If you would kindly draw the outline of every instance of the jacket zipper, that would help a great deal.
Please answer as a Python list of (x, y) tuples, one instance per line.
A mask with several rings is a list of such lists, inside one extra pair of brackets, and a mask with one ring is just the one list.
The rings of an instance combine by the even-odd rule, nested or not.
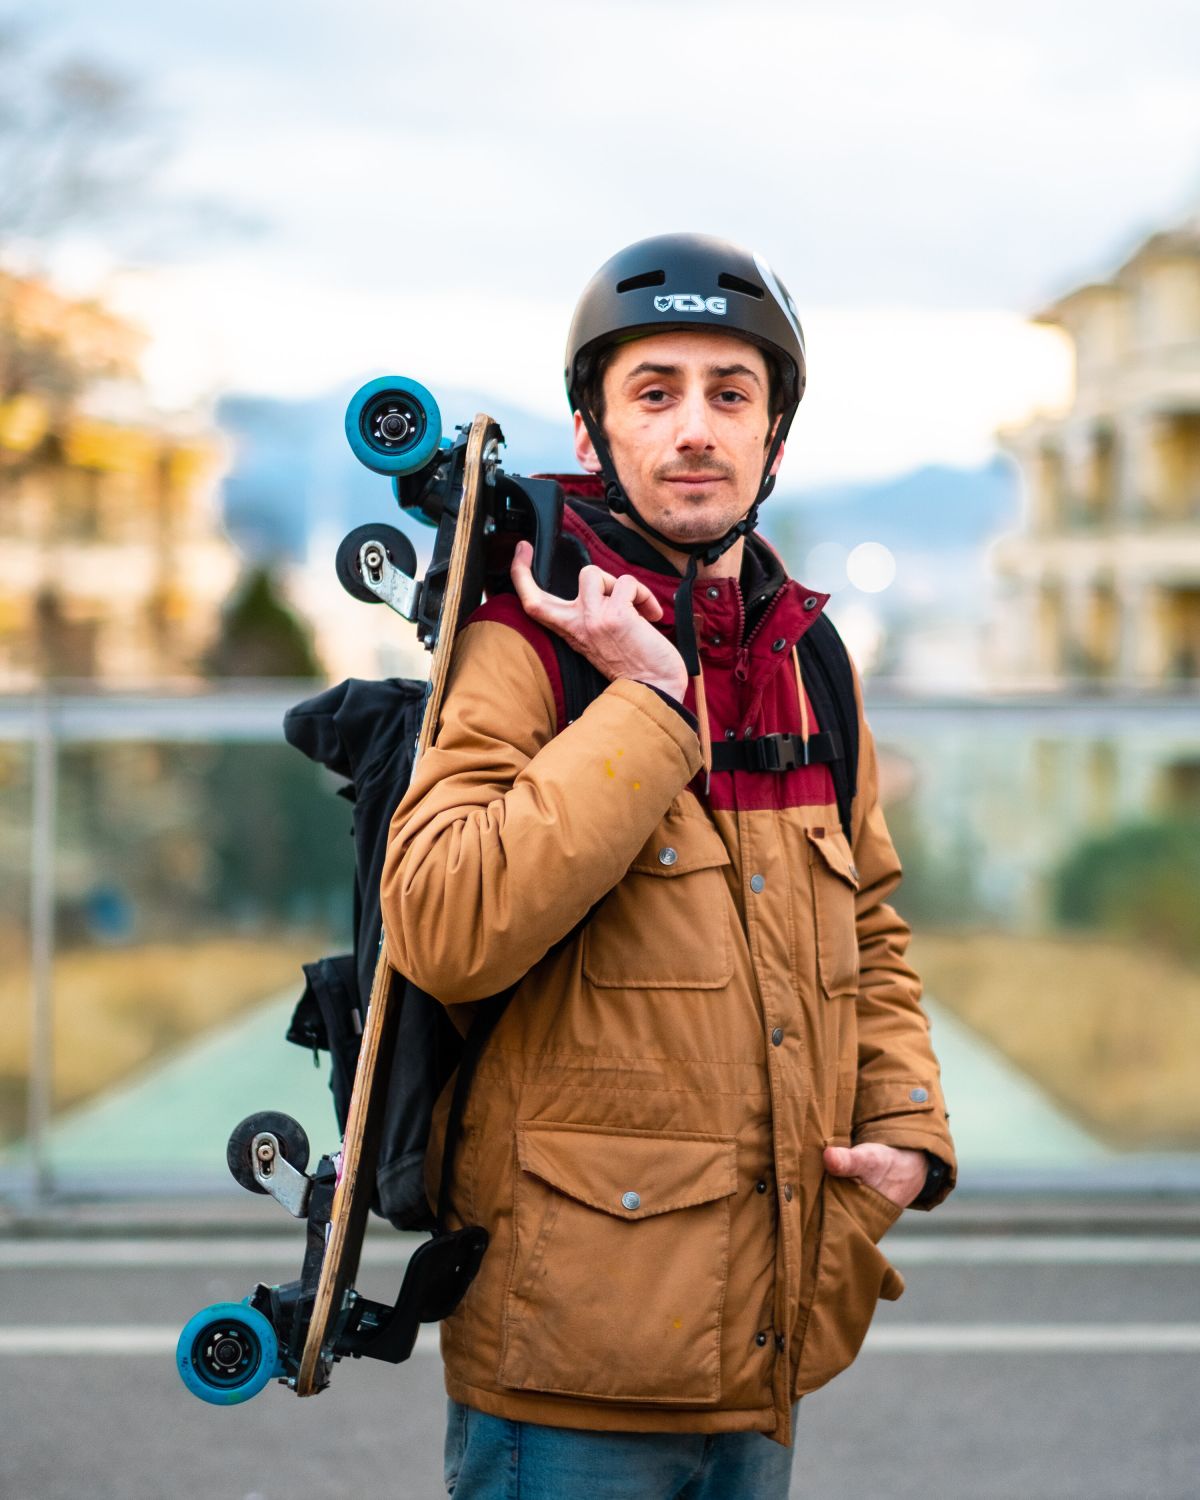
[[(734, 674), (737, 680), (744, 683), (748, 680), (749, 649), (751, 643), (763, 628), (776, 607), (779, 595), (785, 585), (781, 585), (773, 601), (768, 606), (743, 642), (737, 653)], [(739, 606), (742, 612), (741, 628), (744, 629), (745, 612), (739, 597)]]

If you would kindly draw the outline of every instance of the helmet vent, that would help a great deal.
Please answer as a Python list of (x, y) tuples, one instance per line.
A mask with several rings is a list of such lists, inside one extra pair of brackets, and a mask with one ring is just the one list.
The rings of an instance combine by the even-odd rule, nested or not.
[(666, 274), (662, 269), (643, 273), (617, 282), (616, 290), (618, 294), (630, 292), (636, 290), (665, 284)]
[(718, 285), (723, 289), (737, 292), (761, 300), (765, 297), (765, 293), (762, 287), (729, 273), (721, 273), (718, 277)]

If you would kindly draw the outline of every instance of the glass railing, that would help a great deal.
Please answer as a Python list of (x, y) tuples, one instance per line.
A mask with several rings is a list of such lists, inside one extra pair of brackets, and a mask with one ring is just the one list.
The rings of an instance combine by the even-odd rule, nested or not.
[(904, 699), (881, 691), (869, 698), (869, 715), (880, 749), (889, 827), (906, 871), (893, 903), (914, 929), (908, 957), (922, 976), (963, 1166), (993, 1179), (1063, 1173), (1079, 1182), (1139, 1185), (1200, 1180), (1200, 717), (1196, 696), (981, 698), (973, 700)]
[[(0, 1185), (44, 1192), (121, 1183), (153, 1187), (223, 1180), (225, 1136), (243, 1114), (269, 1107), (298, 1115), (321, 1150), (337, 1140), (324, 1062), (283, 1040), (305, 963), (348, 944), (353, 856), (348, 802), (335, 795), (338, 781), (282, 742), (282, 711), (306, 693), (304, 685), (201, 696), (0, 700), (0, 982), (7, 1024), (0, 1031)], [(908, 957), (922, 977), (966, 1183), (1058, 1181), (1136, 1186), (1200, 1179), (1200, 721), (1195, 698), (941, 698), (905, 696), (868, 683), (868, 714), (880, 750), (882, 797), (906, 876), (892, 900), (914, 931)]]

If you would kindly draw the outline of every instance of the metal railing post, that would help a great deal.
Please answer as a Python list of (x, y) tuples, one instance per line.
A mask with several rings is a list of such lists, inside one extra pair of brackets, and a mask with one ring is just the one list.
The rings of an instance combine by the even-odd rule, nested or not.
[(55, 938), (55, 858), (58, 766), (58, 752), (53, 699), (44, 694), (39, 704), (37, 727), (33, 740), (30, 917), (31, 968), (31, 1046), (27, 1112), (27, 1136), (30, 1154), (31, 1192), (35, 1204), (44, 1204), (53, 1192), (53, 1178), (50, 1158), (49, 1131), (53, 1105), (54, 1063), (54, 1014), (53, 969)]

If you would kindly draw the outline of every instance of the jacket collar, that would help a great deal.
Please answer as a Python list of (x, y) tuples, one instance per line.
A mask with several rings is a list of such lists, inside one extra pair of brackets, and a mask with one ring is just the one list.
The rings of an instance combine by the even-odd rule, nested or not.
[[(795, 643), (824, 608), (830, 594), (806, 588), (788, 577), (781, 557), (765, 539), (754, 531), (745, 540), (740, 578), (704, 579), (695, 588), (695, 608), (702, 655), (719, 658), (734, 651), (751, 637), (769, 615), (772, 623), (768, 653), (776, 640), (785, 639), (789, 646)], [(640, 533), (617, 520), (602, 503), (602, 485), (595, 476), (551, 475), (562, 487), (567, 498), (563, 528), (582, 542), (592, 562), (610, 572), (630, 572), (647, 586), (664, 608), (662, 626), (674, 629), (674, 595), (681, 575), (678, 569)], [(761, 643), (755, 638), (753, 655)]]

